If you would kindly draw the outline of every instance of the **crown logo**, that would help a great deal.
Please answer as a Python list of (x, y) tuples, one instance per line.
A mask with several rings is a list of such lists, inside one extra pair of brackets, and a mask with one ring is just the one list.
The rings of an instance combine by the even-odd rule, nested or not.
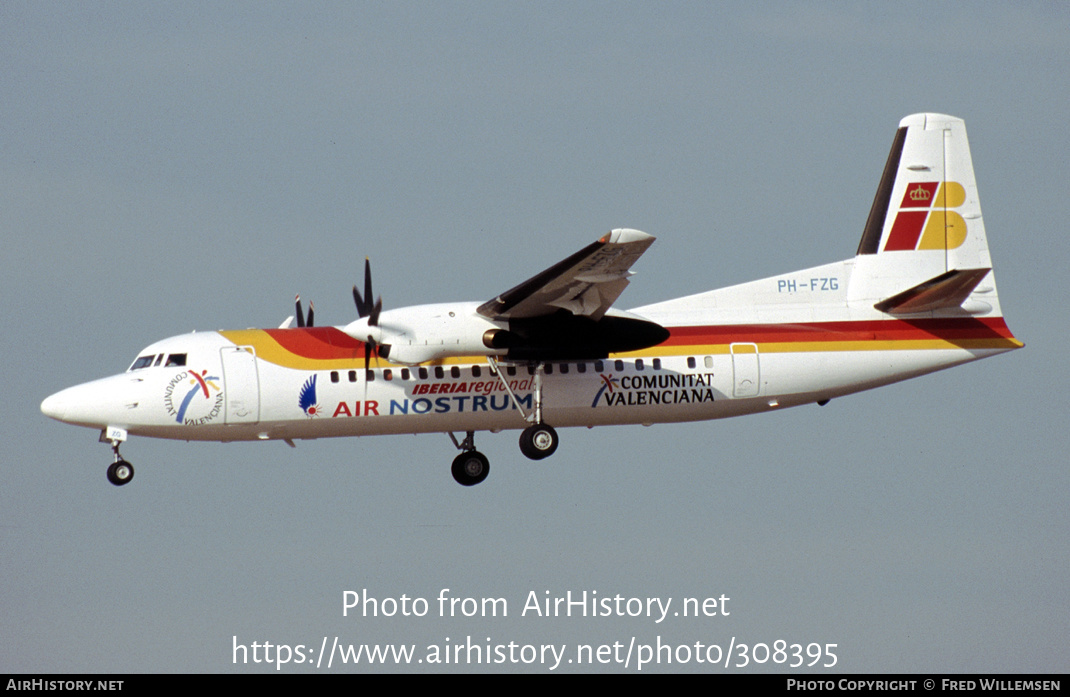
[(911, 200), (916, 201), (928, 201), (932, 195), (928, 191), (919, 184), (918, 186), (909, 193)]

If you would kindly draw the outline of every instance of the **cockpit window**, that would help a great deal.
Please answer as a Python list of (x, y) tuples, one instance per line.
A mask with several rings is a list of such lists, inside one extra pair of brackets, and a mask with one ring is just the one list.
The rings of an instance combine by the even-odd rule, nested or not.
[(166, 362), (165, 367), (170, 367), (175, 366), (180, 367), (186, 365), (187, 354), (170, 354)]
[(128, 370), (134, 371), (149, 367), (152, 365), (156, 355), (150, 355), (138, 357)]
[(156, 359), (154, 363), (154, 367), (159, 366), (164, 358), (164, 354), (160, 354)]

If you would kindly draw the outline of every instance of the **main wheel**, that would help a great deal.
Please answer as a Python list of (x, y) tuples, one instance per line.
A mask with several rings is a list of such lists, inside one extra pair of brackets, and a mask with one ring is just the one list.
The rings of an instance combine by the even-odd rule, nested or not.
[(489, 461), (482, 453), (473, 450), (463, 452), (454, 459), (451, 469), (455, 481), (464, 486), (473, 486), (482, 482), (489, 475)]
[(134, 468), (130, 463), (124, 460), (118, 460), (108, 467), (107, 474), (108, 481), (116, 486), (122, 486), (128, 483), (134, 475)]
[(521, 452), (530, 459), (540, 460), (550, 456), (557, 450), (559, 439), (554, 429), (545, 423), (527, 427), (521, 434), (519, 441)]

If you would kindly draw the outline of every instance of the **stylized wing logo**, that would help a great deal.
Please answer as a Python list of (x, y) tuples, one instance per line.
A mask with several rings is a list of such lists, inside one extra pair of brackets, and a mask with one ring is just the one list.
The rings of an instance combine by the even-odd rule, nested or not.
[(599, 376), (602, 380), (603, 384), (596, 394), (591, 406), (593, 408), (597, 406), (599, 400), (607, 390), (612, 394), (614, 390), (614, 386), (619, 386), (619, 380), (612, 377), (612, 374), (607, 375), (603, 374), (599, 374)]
[(313, 374), (304, 384), (299, 394), (299, 405), (308, 417), (317, 416), (319, 412), (319, 406), (317, 402), (316, 387), (316, 380), (317, 376)]

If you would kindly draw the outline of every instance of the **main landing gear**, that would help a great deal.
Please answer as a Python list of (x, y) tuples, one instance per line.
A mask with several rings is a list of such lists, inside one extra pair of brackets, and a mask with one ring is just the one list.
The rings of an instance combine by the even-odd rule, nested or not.
[(451, 472), (456, 482), (464, 486), (473, 486), (482, 482), (489, 474), (489, 461), (487, 457), (475, 449), (474, 442), (474, 431), (468, 431), (465, 438), (462, 442), (458, 442), (451, 431), (449, 434), (456, 447), (463, 451), (452, 462)]
[[(503, 376), (496, 359), (489, 357), (492, 373), (498, 377), (519, 413), (527, 422), (533, 424), (523, 430), (519, 439), (520, 450), (528, 459), (539, 460), (549, 457), (555, 452), (559, 444), (559, 438), (554, 428), (542, 422), (542, 388), (543, 364), (536, 364), (534, 371), (534, 410), (529, 414), (525, 414), (522, 406)], [(483, 481), (489, 473), (489, 459), (474, 448), (474, 431), (467, 431), (465, 439), (459, 442), (452, 433), (448, 433), (455, 446), (463, 452), (454, 459), (451, 469), (454, 479), (463, 486), (472, 486)]]
[(527, 427), (520, 435), (519, 444), (522, 453), (531, 460), (540, 460), (550, 456), (556, 451), (559, 441), (556, 431), (550, 426), (545, 424), (538, 424)]

